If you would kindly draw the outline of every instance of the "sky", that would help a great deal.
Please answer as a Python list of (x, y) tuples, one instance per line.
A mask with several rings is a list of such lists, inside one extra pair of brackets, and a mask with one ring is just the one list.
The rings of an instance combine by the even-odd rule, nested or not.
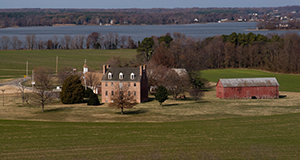
[(214, 7), (276, 7), (283, 6), (300, 5), (300, 0), (145, 0), (147, 1), (141, 0), (81, 0), (0, 0), (0, 8), (178, 8), (176, 7), (182, 8), (201, 7), (199, 8)]

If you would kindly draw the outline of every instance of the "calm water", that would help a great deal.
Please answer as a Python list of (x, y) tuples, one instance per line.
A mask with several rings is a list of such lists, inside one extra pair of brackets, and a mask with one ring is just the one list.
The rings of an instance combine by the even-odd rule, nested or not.
[[(246, 33), (252, 32), (256, 34), (261, 34), (265, 35), (269, 33), (273, 33), (282, 34), (288, 31), (248, 31), (248, 29), (256, 29), (256, 22), (250, 22), (238, 23), (234, 23), (216, 23), (200, 24), (178, 25), (147, 25), (125, 26), (71, 26), (49, 27), (30, 27), (10, 28), (0, 29), (0, 37), (6, 35), (10, 37), (14, 35), (18, 36), (20, 40), (25, 40), (25, 36), (29, 34), (35, 34), (38, 39), (47, 40), (51, 38), (55, 35), (61, 37), (64, 35), (87, 35), (93, 32), (106, 33), (118, 33), (121, 37), (122, 35), (131, 36), (135, 41), (142, 40), (153, 35), (160, 36), (169, 33), (178, 32), (186, 34), (187, 36), (191, 36), (197, 38), (199, 37), (204, 38), (217, 35), (227, 34), (231, 34), (232, 32), (248, 34)], [(289, 31), (294, 32), (300, 34), (300, 31)]]

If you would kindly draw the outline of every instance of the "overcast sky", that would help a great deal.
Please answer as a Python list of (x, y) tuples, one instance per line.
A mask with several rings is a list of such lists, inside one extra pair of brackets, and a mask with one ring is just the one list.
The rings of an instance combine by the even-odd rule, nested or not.
[(211, 7), (274, 7), (292, 5), (300, 5), (300, 0), (104, 0), (45, 0), (0, 0), (0, 8), (170, 8), (183, 7), (181, 8), (190, 7), (198, 7), (202, 8)]

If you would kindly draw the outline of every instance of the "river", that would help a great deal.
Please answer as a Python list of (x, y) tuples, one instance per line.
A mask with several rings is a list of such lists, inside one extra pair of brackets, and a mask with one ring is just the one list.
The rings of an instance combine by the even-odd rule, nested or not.
[(232, 32), (248, 34), (246, 33), (252, 32), (256, 34), (261, 34), (265, 35), (269, 33), (273, 33), (282, 34), (288, 32), (294, 32), (300, 34), (300, 30), (294, 31), (288, 31), (284, 30), (278, 31), (256, 31), (256, 22), (230, 22), (228, 23), (214, 23), (198, 24), (176, 25), (143, 25), (105, 26), (59, 26), (53, 27), (49, 26), (43, 27), (24, 27), (8, 28), (0, 29), (0, 37), (5, 35), (11, 37), (15, 35), (19, 37), (20, 40), (24, 41), (26, 35), (32, 34), (36, 35), (37, 39), (47, 40), (51, 38), (56, 35), (61, 38), (63, 35), (72, 35), (70, 36), (79, 35), (87, 35), (93, 32), (98, 32), (103, 34), (110, 33), (117, 33), (121, 36), (124, 35), (131, 36), (134, 41), (142, 40), (146, 37), (155, 36), (159, 36), (163, 35), (167, 33), (180, 32), (192, 37), (199, 38), (204, 38), (213, 36), (218, 35), (227, 34), (231, 34)]

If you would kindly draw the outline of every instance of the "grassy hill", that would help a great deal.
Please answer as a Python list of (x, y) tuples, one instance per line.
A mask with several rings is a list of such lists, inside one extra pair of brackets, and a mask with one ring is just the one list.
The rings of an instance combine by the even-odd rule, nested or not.
[(285, 74), (273, 73), (268, 72), (264, 71), (248, 69), (214, 69), (212, 70), (205, 70), (201, 71), (202, 75), (201, 74), (202, 77), (207, 79), (212, 82), (216, 82), (221, 78), (247, 78), (266, 77), (276, 77), (280, 85), (279, 90), (281, 91), (300, 92), (300, 75)]
[(125, 58), (133, 58), (136, 54), (136, 50), (127, 49), (123, 50), (118, 50), (30, 50), (4, 51), (0, 51), (0, 79), (5, 79), (9, 78), (22, 77), (26, 74), (25, 69), (26, 71), (26, 60), (29, 64), (29, 75), (34, 68), (43, 66), (46, 67), (51, 67), (55, 70), (56, 62), (56, 56), (60, 57), (59, 58), (59, 68), (65, 66), (70, 66), (75, 67), (78, 71), (82, 71), (82, 67), (85, 59), (87, 59), (87, 63), (89, 67), (95, 70), (102, 70), (102, 64), (113, 56), (119, 56)]

